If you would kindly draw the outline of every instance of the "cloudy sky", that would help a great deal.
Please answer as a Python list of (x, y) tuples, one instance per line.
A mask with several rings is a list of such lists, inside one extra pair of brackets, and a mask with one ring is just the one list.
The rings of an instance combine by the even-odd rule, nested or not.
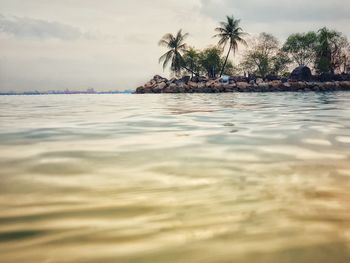
[(125, 89), (134, 88), (151, 78), (154, 74), (163, 72), (157, 58), (165, 51), (156, 44), (165, 32), (175, 32), (180, 28), (190, 33), (187, 43), (201, 49), (217, 42), (211, 37), (218, 21), (224, 20), (225, 15), (233, 15), (242, 19), (242, 27), (252, 35), (264, 32), (274, 33), (282, 42), (290, 33), (317, 29), (324, 26), (339, 30), (350, 37), (350, 7), (349, 0), (203, 0), (52, 0), (0, 0), (0, 91), (12, 91), (65, 89), (78, 90), (89, 88), (100, 90)]

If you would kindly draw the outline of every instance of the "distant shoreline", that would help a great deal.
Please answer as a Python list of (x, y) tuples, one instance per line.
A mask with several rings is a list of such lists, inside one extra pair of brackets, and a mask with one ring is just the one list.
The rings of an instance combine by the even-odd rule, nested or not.
[(78, 91), (64, 92), (66, 91), (59, 92), (61, 91), (53, 92), (41, 92), (37, 91), (23, 92), (0, 92), (0, 96), (6, 96), (25, 95), (29, 95), (27, 96), (35, 95), (33, 96), (42, 95), (94, 95), (113, 94), (130, 94), (134, 93), (134, 90), (126, 90), (125, 91), (121, 91), (101, 92), (90, 92)]

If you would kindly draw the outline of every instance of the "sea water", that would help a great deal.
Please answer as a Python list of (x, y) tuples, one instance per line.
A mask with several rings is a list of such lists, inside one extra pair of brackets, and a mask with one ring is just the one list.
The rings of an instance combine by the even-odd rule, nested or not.
[(350, 93), (285, 93), (134, 95), (54, 95), (32, 96), (0, 96), (0, 262), (201, 262), (262, 262), (266, 263), (301, 262), (350, 262)]

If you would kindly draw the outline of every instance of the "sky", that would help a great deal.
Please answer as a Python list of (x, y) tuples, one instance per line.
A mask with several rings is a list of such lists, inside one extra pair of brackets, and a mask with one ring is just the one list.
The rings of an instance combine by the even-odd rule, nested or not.
[(324, 26), (343, 32), (346, 36), (350, 37), (350, 5), (347, 0), (227, 0), (0, 0), (0, 92), (10, 91), (81, 90), (92, 88), (99, 91), (133, 89), (148, 81), (155, 74), (169, 75), (163, 70), (157, 59), (166, 51), (156, 43), (166, 33), (176, 33), (180, 28), (191, 34), (186, 43), (197, 48), (203, 48), (218, 43), (212, 37), (219, 22), (225, 20), (225, 15), (233, 15), (241, 20), (241, 27), (252, 36), (265, 32), (272, 33), (283, 42), (288, 35), (292, 33), (318, 29)]

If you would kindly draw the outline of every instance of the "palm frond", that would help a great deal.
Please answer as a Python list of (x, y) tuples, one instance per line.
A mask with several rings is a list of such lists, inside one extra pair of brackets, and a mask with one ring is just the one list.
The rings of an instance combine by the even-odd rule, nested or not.
[(163, 63), (163, 68), (166, 68), (171, 62), (170, 69), (176, 73), (180, 72), (183, 65), (183, 60), (182, 55), (185, 51), (186, 53), (187, 45), (184, 41), (190, 35), (187, 33), (182, 33), (181, 29), (176, 33), (175, 37), (174, 35), (169, 33), (164, 35), (158, 44), (161, 46), (167, 47), (168, 48), (168, 52), (162, 55), (159, 59), (159, 63)]

